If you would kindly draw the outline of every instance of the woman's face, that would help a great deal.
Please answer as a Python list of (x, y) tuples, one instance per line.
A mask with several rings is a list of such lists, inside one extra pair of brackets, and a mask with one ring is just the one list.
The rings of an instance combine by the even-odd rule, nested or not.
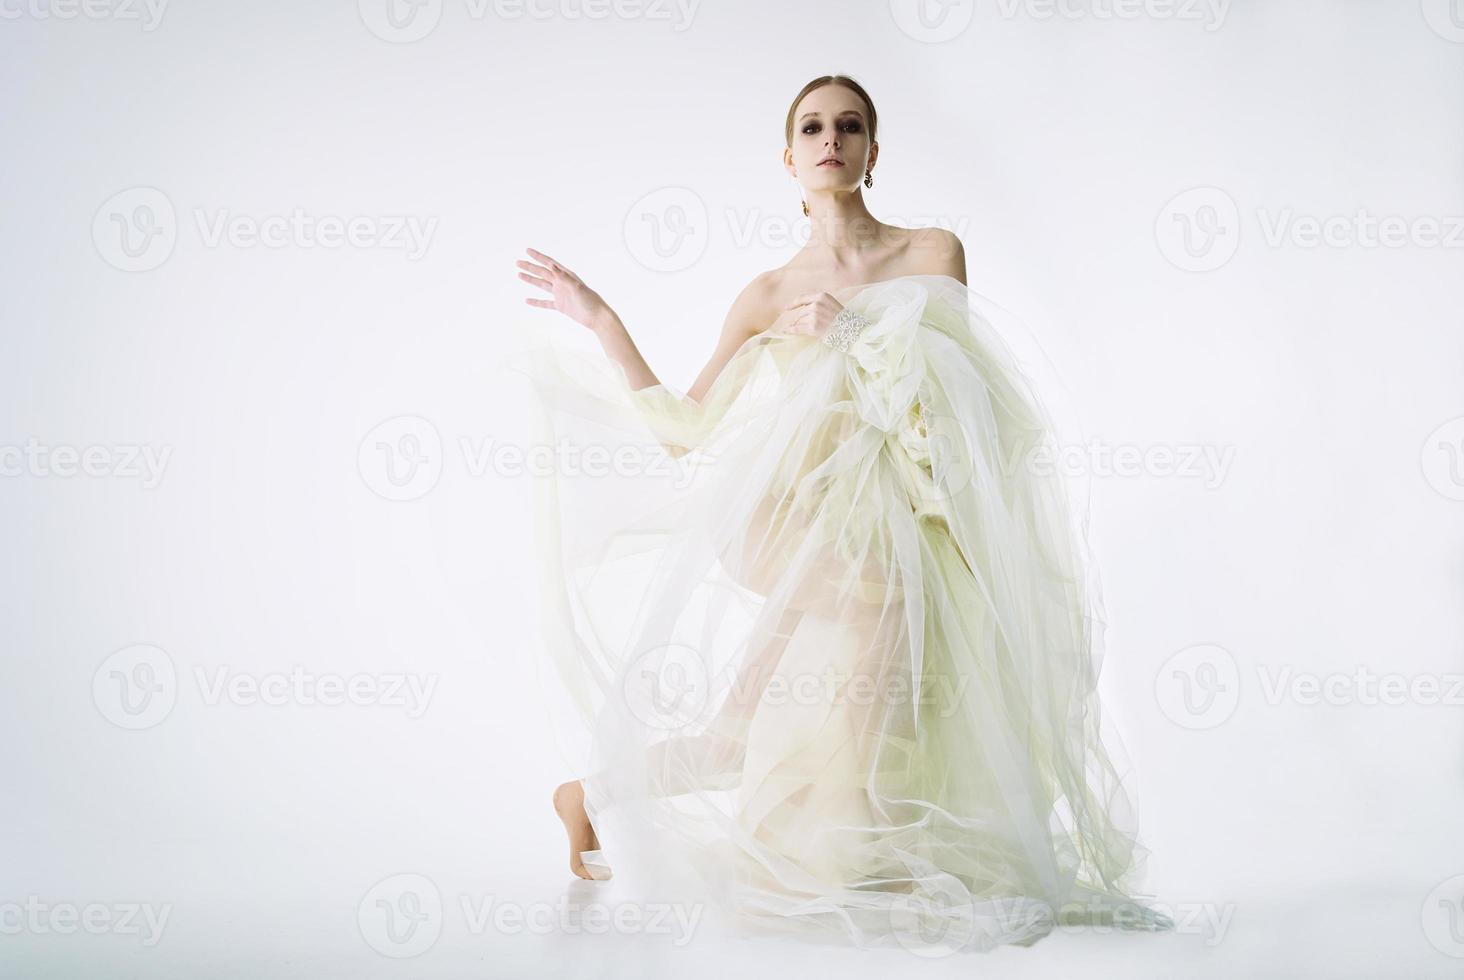
[(785, 165), (805, 190), (854, 188), (862, 181), (865, 171), (873, 165), (878, 148), (869, 139), (864, 103), (858, 95), (842, 85), (828, 84), (809, 92), (801, 101), (795, 112), (791, 146), (785, 152)]

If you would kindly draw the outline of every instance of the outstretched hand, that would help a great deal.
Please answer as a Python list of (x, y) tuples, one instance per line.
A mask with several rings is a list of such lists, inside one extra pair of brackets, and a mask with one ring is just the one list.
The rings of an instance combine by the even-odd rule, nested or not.
[(518, 277), (552, 295), (549, 299), (529, 297), (524, 301), (530, 305), (555, 310), (592, 330), (596, 330), (614, 318), (613, 312), (600, 295), (588, 286), (573, 272), (553, 258), (532, 248), (527, 251), (538, 263), (518, 259), (515, 263), (521, 270)]

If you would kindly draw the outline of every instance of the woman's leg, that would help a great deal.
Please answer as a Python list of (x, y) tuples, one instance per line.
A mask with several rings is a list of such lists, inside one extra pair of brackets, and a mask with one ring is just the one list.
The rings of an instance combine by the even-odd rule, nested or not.
[[(785, 611), (757, 657), (750, 657), (739, 669), (735, 683), (723, 699), (716, 713), (696, 735), (673, 735), (646, 748), (651, 796), (664, 797), (700, 791), (733, 789), (739, 784), (746, 753), (746, 733), (760, 698), (779, 662), (800, 613), (791, 610)], [(553, 794), (553, 805), (569, 836), (571, 872), (582, 879), (594, 878), (581, 859), (580, 852), (600, 849), (598, 837), (585, 808), (585, 780), (578, 779), (558, 785)], [(603, 778), (603, 772), (587, 778)]]

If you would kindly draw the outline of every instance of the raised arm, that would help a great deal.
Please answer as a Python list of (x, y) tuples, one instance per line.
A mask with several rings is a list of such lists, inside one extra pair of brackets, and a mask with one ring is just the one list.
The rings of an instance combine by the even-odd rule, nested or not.
[(553, 299), (526, 298), (528, 305), (557, 310), (594, 332), (606, 355), (622, 367), (629, 387), (637, 394), (637, 403), (666, 447), (677, 456), (693, 447), (702, 422), (701, 403), (729, 361), (746, 341), (770, 326), (763, 321), (769, 314), (770, 289), (766, 273), (758, 276), (738, 295), (724, 321), (716, 348), (685, 398), (678, 397), (658, 379), (638, 349), (625, 324), (609, 305), (562, 263), (532, 248), (526, 250), (537, 262), (518, 260), (519, 278), (551, 294)]
[[(759, 276), (738, 295), (724, 320), (717, 344), (710, 358), (687, 393), (687, 398), (699, 405), (723, 369), (745, 342), (769, 326), (762, 321), (765, 312), (766, 290), (763, 277)], [(627, 329), (615, 313), (606, 306), (606, 315), (592, 326), (606, 354), (621, 364), (632, 389), (638, 390), (661, 384), (636, 347)]]
[(552, 298), (525, 298), (526, 304), (560, 312), (589, 329), (596, 335), (607, 355), (621, 365), (632, 388), (638, 389), (658, 384), (658, 380), (639, 351), (624, 324), (601, 296), (564, 265), (551, 257), (532, 248), (526, 248), (527, 252), (538, 261), (517, 260), (519, 278), (550, 294)]
[[(631, 389), (638, 390), (661, 384), (639, 350), (624, 323), (611, 307), (573, 272), (553, 258), (529, 247), (527, 251), (537, 262), (518, 260), (519, 278), (551, 294), (552, 299), (526, 298), (528, 305), (557, 310), (589, 329), (595, 334), (607, 356), (621, 365)], [(745, 341), (768, 327), (769, 323), (761, 322), (767, 311), (768, 287), (766, 274), (761, 274), (748, 284), (737, 297), (725, 319), (716, 348), (688, 393), (695, 402), (701, 401), (723, 368)]]

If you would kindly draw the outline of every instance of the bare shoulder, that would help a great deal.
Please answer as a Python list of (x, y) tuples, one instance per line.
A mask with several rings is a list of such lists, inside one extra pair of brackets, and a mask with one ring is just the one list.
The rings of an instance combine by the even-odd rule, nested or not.
[(767, 328), (772, 323), (768, 311), (769, 280), (767, 272), (756, 276), (738, 293), (727, 314), (715, 349), (710, 359), (689, 390), (688, 395), (694, 402), (701, 403), (724, 368), (744, 345)]
[(947, 229), (935, 227), (911, 229), (907, 255), (913, 266), (919, 270), (918, 274), (948, 275), (966, 285), (966, 263), (963, 244), (955, 233)]
[(770, 270), (758, 274), (742, 289), (732, 303), (724, 325), (724, 334), (749, 337), (763, 331), (775, 319), (778, 308), (777, 302), (779, 283), (778, 270)]

